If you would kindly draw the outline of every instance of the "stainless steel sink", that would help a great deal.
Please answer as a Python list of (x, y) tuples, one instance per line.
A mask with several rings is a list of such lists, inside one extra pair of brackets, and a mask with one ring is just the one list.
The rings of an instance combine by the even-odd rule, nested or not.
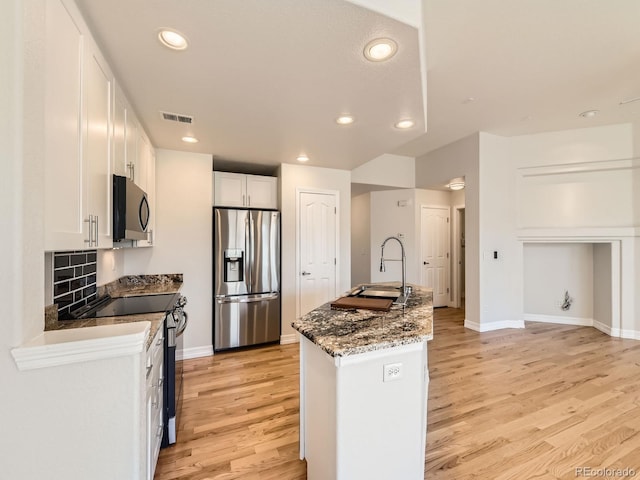
[(407, 296), (402, 295), (402, 288), (400, 287), (371, 284), (364, 284), (356, 287), (349, 292), (348, 296), (354, 297), (383, 298), (393, 299), (395, 304), (399, 304), (403, 305), (406, 304), (406, 300), (410, 292), (407, 292)]

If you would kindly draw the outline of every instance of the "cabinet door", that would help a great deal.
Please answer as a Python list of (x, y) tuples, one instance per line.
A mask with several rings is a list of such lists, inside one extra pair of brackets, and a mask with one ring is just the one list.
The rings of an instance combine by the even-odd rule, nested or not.
[(153, 245), (155, 230), (156, 199), (155, 178), (155, 151), (149, 142), (145, 140), (145, 150), (142, 155), (139, 163), (140, 167), (138, 173), (140, 178), (143, 174), (146, 179), (144, 186), (140, 185), (146, 193), (149, 206), (150, 214), (147, 231), (147, 240), (139, 240), (135, 243), (137, 247), (147, 247)]
[(135, 167), (135, 177), (134, 181), (143, 191), (147, 192), (148, 175), (150, 156), (150, 144), (142, 128), (138, 128), (137, 153), (137, 159)]
[(125, 132), (126, 114), (127, 108), (124, 96), (116, 84), (114, 90), (113, 131), (112, 147), (112, 152), (113, 173), (120, 176), (127, 176), (126, 157), (126, 139)]
[(246, 175), (246, 181), (247, 199), (246, 206), (253, 208), (277, 209), (277, 178), (275, 177), (251, 175)]
[(86, 233), (83, 212), (83, 174), (81, 150), (81, 100), (82, 56), (84, 39), (79, 29), (59, 0), (46, 1), (46, 18), (45, 113), (45, 250), (50, 250), (85, 249)]
[(214, 172), (214, 205), (219, 206), (242, 207), (246, 206), (246, 176), (241, 174), (222, 172)]
[(125, 142), (126, 174), (131, 180), (135, 182), (135, 172), (137, 161), (138, 150), (137, 146), (138, 138), (138, 125), (135, 116), (129, 107), (126, 111), (125, 120)]
[(108, 69), (93, 49), (88, 50), (84, 67), (84, 83), (83, 81), (85, 115), (83, 156), (86, 174), (85, 179), (85, 184), (87, 191), (87, 215), (93, 215), (94, 225), (89, 224), (93, 230), (92, 235), (95, 243), (89, 247), (112, 248), (111, 224), (112, 194), (111, 164), (109, 154), (111, 115), (111, 105), (113, 78)]

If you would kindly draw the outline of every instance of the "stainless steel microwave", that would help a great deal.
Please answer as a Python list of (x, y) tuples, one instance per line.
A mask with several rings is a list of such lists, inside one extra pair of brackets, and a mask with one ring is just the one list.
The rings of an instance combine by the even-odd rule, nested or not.
[(147, 240), (147, 229), (150, 217), (150, 211), (149, 204), (146, 193), (132, 181), (128, 178), (123, 176), (113, 175), (113, 241), (117, 242), (125, 240)]

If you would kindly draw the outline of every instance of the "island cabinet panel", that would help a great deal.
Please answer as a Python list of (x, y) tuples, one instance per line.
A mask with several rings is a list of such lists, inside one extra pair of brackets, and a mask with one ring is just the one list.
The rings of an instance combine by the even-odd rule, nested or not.
[[(350, 479), (385, 480), (393, 478), (416, 480), (424, 478), (428, 376), (426, 341), (342, 357), (332, 357), (301, 335), (301, 456), (307, 460), (308, 480), (343, 480)], [(396, 374), (385, 379), (385, 369), (390, 369)]]

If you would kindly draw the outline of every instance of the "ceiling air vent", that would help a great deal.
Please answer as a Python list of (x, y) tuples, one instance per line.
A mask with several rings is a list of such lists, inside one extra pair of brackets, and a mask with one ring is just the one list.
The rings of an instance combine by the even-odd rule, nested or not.
[(165, 120), (188, 124), (193, 124), (193, 118), (192, 116), (161, 111), (162, 118)]

